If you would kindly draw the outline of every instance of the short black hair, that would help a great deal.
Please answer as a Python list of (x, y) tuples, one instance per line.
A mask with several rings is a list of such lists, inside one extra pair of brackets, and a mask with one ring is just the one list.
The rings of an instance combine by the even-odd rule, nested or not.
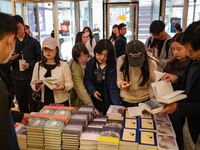
[(176, 24), (175, 23), (174, 28), (176, 28), (176, 30), (179, 30), (177, 31), (182, 32), (182, 29), (180, 24)]
[(31, 28), (27, 25), (25, 25), (25, 29), (29, 29)]
[(152, 22), (150, 26), (150, 32), (151, 34), (156, 36), (160, 34), (164, 29), (165, 28), (165, 24), (161, 21), (160, 20), (156, 20)]
[(96, 53), (101, 54), (103, 50), (107, 50), (108, 52), (106, 63), (109, 70), (110, 68), (113, 69), (115, 67), (116, 63), (116, 55), (113, 45), (109, 39), (103, 39), (99, 41), (98, 42), (94, 48), (94, 54), (95, 56), (94, 56), (97, 62), (98, 62), (96, 58), (96, 54)]
[(16, 35), (15, 36), (16, 38), (17, 32), (17, 28), (16, 23), (14, 19), (15, 18), (13, 18), (9, 15), (8, 14), (0, 13), (0, 19), (1, 17), (0, 26), (0, 40), (4, 39), (7, 35), (12, 34)]
[(123, 23), (121, 23), (120, 25), (119, 23), (118, 30), (119, 30), (123, 29), (121, 28), (127, 25)]
[(196, 21), (198, 22), (194, 22), (187, 27), (185, 31), (182, 39), (182, 43), (181, 44), (183, 45), (187, 43), (189, 43), (193, 50), (196, 51), (200, 49), (200, 21)]
[(17, 15), (13, 16), (13, 17), (18, 25), (18, 23), (21, 23), (23, 26), (24, 24), (24, 22), (22, 17), (18, 15)]
[(80, 57), (82, 51), (85, 55), (89, 55), (89, 52), (86, 47), (83, 43), (79, 42), (80, 43), (76, 43), (73, 48), (72, 51), (72, 56), (75, 62), (78, 63), (79, 63), (78, 60), (79, 56)]

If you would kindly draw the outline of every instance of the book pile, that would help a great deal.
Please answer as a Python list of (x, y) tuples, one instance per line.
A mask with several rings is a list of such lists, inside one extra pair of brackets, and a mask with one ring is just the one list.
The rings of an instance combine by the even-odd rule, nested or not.
[(77, 112), (75, 113), (78, 114), (87, 114), (88, 115), (88, 119), (89, 121), (92, 120), (93, 116), (94, 106), (81, 106)]
[(72, 114), (72, 110), (70, 109), (60, 109), (60, 108), (56, 110), (51, 117), (54, 118), (61, 119), (65, 119), (67, 124), (71, 118)]
[(138, 119), (139, 123), (139, 130), (142, 131), (147, 131), (156, 132), (157, 131), (156, 128), (154, 120), (150, 118), (143, 118), (139, 117)]
[(38, 113), (38, 114), (49, 115), (53, 115), (53, 114), (56, 110), (57, 109), (47, 108), (42, 108)]
[(156, 132), (144, 131), (139, 131), (139, 139), (138, 150), (146, 150), (144, 149), (149, 150), (157, 150), (157, 143)]
[(33, 118), (26, 126), (27, 132), (27, 146), (28, 150), (32, 150), (43, 149), (44, 147), (44, 140), (43, 127), (45, 123), (46, 123), (48, 119), (46, 118), (41, 118), (35, 117), (37, 118)]
[(118, 149), (120, 136), (121, 131), (123, 122), (122, 121), (108, 120), (107, 121), (105, 125), (102, 129), (102, 131), (99, 137), (98, 142), (98, 150), (114, 150)]
[(65, 150), (70, 150), (68, 149), (74, 150), (78, 150), (80, 143), (79, 145), (80, 141), (79, 143), (80, 136), (83, 130), (83, 125), (70, 124), (70, 122), (65, 128), (62, 133), (62, 149)]
[(63, 150), (68, 149), (75, 150), (79, 148), (80, 142), (79, 140), (83, 130), (88, 124), (88, 115), (86, 114), (74, 114), (71, 118), (68, 124), (65, 128), (62, 133), (62, 140), (63, 142), (62, 146)]
[(98, 143), (99, 135), (101, 134), (102, 128), (98, 128), (86, 127), (82, 134), (80, 138), (80, 150), (96, 150), (99, 148), (97, 147)]
[(62, 119), (51, 118), (44, 124), (43, 128), (44, 132), (44, 138), (45, 136), (44, 143), (45, 149), (52, 150), (50, 149), (55, 150), (61, 150), (62, 146), (61, 148), (62, 137), (61, 134), (64, 128), (65, 128), (66, 122), (66, 121)]
[(169, 149), (178, 150), (178, 148), (176, 140), (176, 136), (172, 125), (170, 120), (168, 116), (168, 114), (156, 114), (155, 116), (154, 114), (155, 123), (156, 121), (157, 136), (158, 150), (164, 150)]
[(123, 122), (123, 118), (124, 106), (122, 106), (110, 105), (110, 106), (106, 114), (107, 117), (108, 115), (108, 119), (111, 120), (122, 120)]
[(123, 128), (121, 132), (119, 146), (119, 150), (137, 150), (138, 146), (139, 135), (138, 134), (138, 129), (135, 129)]
[(26, 138), (27, 132), (26, 126), (25, 126), (22, 124), (21, 124), (15, 128), (17, 139), (19, 146), (20, 150), (26, 150), (27, 148)]
[(108, 118), (107, 116), (103, 115), (96, 115), (93, 117), (93, 121), (102, 121), (106, 122)]

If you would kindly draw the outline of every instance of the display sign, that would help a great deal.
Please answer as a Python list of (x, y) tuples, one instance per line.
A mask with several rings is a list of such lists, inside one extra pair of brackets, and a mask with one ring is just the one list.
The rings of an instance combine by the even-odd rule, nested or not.
[(69, 36), (70, 35), (69, 30), (69, 22), (65, 23), (61, 23), (61, 35), (64, 36)]
[(176, 24), (181, 24), (181, 18), (171, 18), (171, 32), (175, 32), (174, 27)]

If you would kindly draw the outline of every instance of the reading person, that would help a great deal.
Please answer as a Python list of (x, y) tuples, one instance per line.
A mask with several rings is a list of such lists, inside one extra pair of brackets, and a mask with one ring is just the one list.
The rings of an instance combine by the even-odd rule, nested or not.
[[(164, 80), (168, 82), (176, 83), (176, 85), (177, 89), (184, 90), (187, 96), (187, 98), (179, 102), (170, 104), (162, 111), (159, 113), (167, 113), (171, 114), (176, 111), (180, 114), (181, 117), (185, 118), (185, 122), (184, 126), (189, 128), (188, 132), (184, 131), (182, 131), (189, 135), (186, 138), (187, 141), (191, 141), (190, 144), (184, 145), (186, 149), (194, 149), (198, 137), (200, 133), (200, 99), (199, 101), (200, 93), (199, 91), (200, 87), (200, 21), (196, 21), (198, 22), (194, 22), (188, 26), (184, 33), (182, 41), (182, 45), (184, 46), (187, 51), (187, 56), (191, 58), (188, 63), (185, 69), (184, 73), (182, 77), (178, 77), (174, 75), (170, 74), (168, 74), (164, 76)], [(185, 144), (185, 140), (184, 138), (184, 142)]]
[[(52, 90), (41, 82), (34, 84), (36, 85), (31, 85), (33, 90), (38, 92), (41, 88), (41, 101), (40, 110), (44, 105), (48, 105), (51, 103), (61, 103), (65, 105), (65, 106), (69, 106), (69, 103), (68, 92), (73, 86), (73, 84), (71, 76), (71, 72), (69, 67), (67, 63), (61, 60), (59, 54), (59, 50), (57, 40), (51, 37), (47, 37), (49, 38), (45, 38), (42, 44), (42, 51), (43, 55), (42, 56), (42, 60), (35, 65), (31, 82), (33, 82), (49, 77), (54, 77), (58, 78), (59, 81), (54, 85), (58, 86), (56, 88)], [(38, 73), (39, 70), (39, 75)]]
[[(150, 84), (155, 81), (155, 77), (154, 70), (157, 70), (157, 66), (155, 62), (147, 57), (144, 44), (140, 41), (136, 40), (132, 40), (127, 44), (126, 49), (126, 54), (119, 57), (117, 61), (117, 84), (120, 89), (120, 96), (122, 100), (124, 106), (127, 107), (137, 106), (139, 102), (140, 102), (155, 98)], [(133, 84), (128, 85), (130, 82)], [(123, 87), (126, 86), (126, 84), (128, 87)]]
[[(81, 105), (94, 106), (92, 101), (85, 87), (84, 82), (84, 76), (86, 65), (86, 64), (88, 61), (89, 57), (89, 53), (85, 45), (84, 44), (79, 42), (75, 44), (72, 50), (72, 56), (73, 58), (69, 61), (69, 65), (71, 70), (73, 83), (74, 83), (74, 87), (73, 88), (70, 92), (70, 98), (71, 106), (76, 107), (81, 107)], [(98, 110), (96, 108), (94, 111), (94, 114), (99, 114)], [(84, 34), (85, 33), (81, 34), (84, 35)], [(81, 33), (80, 31), (79, 33)]]
[(94, 105), (97, 110), (105, 115), (110, 105), (122, 105), (121, 98), (120, 100), (119, 94), (119, 90), (116, 83), (116, 79), (117, 75), (116, 70), (116, 57), (115, 53), (114, 48), (110, 40), (106, 39), (101, 39), (97, 44), (94, 49), (94, 57), (89, 60), (86, 67), (84, 79), (84, 83), (87, 90), (90, 95)]

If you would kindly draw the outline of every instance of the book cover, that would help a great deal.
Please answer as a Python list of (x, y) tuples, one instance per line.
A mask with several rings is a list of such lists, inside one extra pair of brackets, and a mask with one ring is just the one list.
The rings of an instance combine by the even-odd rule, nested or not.
[(44, 125), (43, 127), (45, 131), (47, 128), (56, 129), (60, 130), (64, 125), (65, 120), (61, 119), (50, 118)]
[(96, 128), (86, 127), (82, 134), (80, 138), (80, 140), (85, 140), (98, 141), (99, 136), (101, 133), (102, 129), (100, 128)]
[(81, 125), (72, 125), (68, 124), (64, 129), (62, 133), (64, 135), (65, 134), (69, 134), (67, 135), (71, 134), (74, 135), (78, 135), (82, 132), (83, 128), (83, 126)]
[(126, 118), (128, 119), (124, 119), (123, 123), (123, 127), (126, 128), (130, 128), (137, 129), (138, 127), (138, 123), (137, 119), (132, 119)]
[(129, 116), (128, 110), (124, 110), (124, 119), (129, 118), (136, 118), (136, 116)]
[(102, 121), (106, 122), (108, 118), (107, 116), (103, 115), (96, 115), (93, 117), (93, 121)]
[(57, 109), (53, 114), (53, 115), (62, 116), (67, 116), (70, 121), (70, 119), (72, 114), (71, 111), (73, 110), (65, 109)]
[(145, 118), (144, 119), (142, 118), (138, 119), (140, 120), (139, 126), (139, 130), (145, 130), (152, 131), (156, 131), (156, 127), (153, 119), (149, 119)]
[(164, 73), (159, 71), (154, 71), (155, 75), (156, 75), (156, 79), (155, 82), (160, 80), (166, 75), (165, 71)]
[(148, 145), (156, 146), (157, 148), (157, 144), (156, 133), (154, 132), (140, 131), (139, 131), (139, 144)]
[(163, 135), (176, 136), (174, 131), (173, 128), (172, 124), (166, 123), (156, 123), (157, 133), (158, 134)]
[(134, 142), (138, 143), (139, 138), (138, 137), (138, 132), (140, 132), (136, 129), (129, 129), (123, 128), (121, 132), (120, 139), (120, 141)]
[(80, 107), (79, 110), (80, 111), (85, 111), (91, 113), (93, 113), (94, 109), (94, 106), (86, 106), (84, 105)]
[(74, 107), (64, 106), (59, 106), (58, 109), (64, 109), (71, 110), (72, 114), (76, 113), (75, 112), (75, 108)]
[(51, 115), (56, 111), (56, 109), (44, 108), (42, 108), (39, 112), (38, 114)]
[(118, 128), (122, 128), (123, 122), (124, 121), (112, 120), (107, 120), (105, 126), (108, 127)]
[(93, 121), (95, 120), (91, 121), (88, 125), (88, 127), (101, 128), (105, 125), (105, 122), (103, 121)]
[(168, 115), (169, 114), (164, 113), (166, 114), (154, 114), (153, 116), (156, 123), (171, 123), (170, 119)]
[(168, 150), (166, 149), (174, 150), (178, 150), (178, 147), (176, 142), (176, 138), (173, 136), (159, 135), (157, 135), (158, 150)]
[(115, 115), (121, 117), (124, 111), (124, 106), (110, 105), (110, 106), (106, 114), (107, 116), (111, 115)]
[(28, 123), (26, 126), (27, 128), (31, 127), (42, 128), (44, 125), (48, 120), (48, 118), (41, 118), (38, 117), (34, 118), (29, 122)]
[(104, 126), (102, 129), (102, 131), (99, 137), (98, 141), (109, 142), (115, 143), (119, 143), (120, 134), (121, 132), (121, 128), (117, 128), (109, 127)]

